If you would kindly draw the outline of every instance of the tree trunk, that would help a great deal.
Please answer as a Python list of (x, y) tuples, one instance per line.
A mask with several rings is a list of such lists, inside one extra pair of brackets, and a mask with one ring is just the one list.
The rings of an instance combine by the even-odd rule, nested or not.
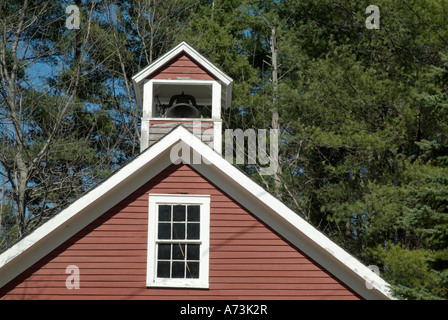
[(2, 222), (4, 204), (4, 200), (5, 188), (6, 181), (4, 176), (2, 179), (2, 187), (0, 199), (0, 235), (2, 232), (2, 226), (1, 228)]
[[(273, 92), (271, 101), (272, 103), (272, 112), (271, 129), (277, 129), (280, 135), (279, 117), (278, 108), (278, 53), (277, 42), (277, 32), (276, 27), (271, 27), (270, 47), (271, 51), (272, 82), (273, 88)], [(280, 174), (281, 176), (281, 167), (278, 163), (276, 172), (274, 174), (274, 178), (275, 188), (274, 192), (276, 196), (280, 196), (281, 192), (282, 184)]]
[(22, 166), (19, 170), (18, 178), (18, 182), (16, 188), (17, 215), (18, 225), (19, 236), (21, 239), (26, 231), (26, 201), (27, 179), (28, 181), (27, 174), (27, 170), (26, 166)]

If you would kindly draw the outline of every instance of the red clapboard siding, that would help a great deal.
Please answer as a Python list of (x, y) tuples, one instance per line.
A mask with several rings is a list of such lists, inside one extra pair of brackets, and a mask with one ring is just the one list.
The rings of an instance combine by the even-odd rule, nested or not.
[(194, 126), (199, 120), (167, 120), (163, 119), (151, 119), (149, 122), (149, 139), (148, 143), (150, 145), (162, 138), (177, 126), (180, 124), (182, 124), (205, 143), (211, 143), (213, 140), (213, 131), (214, 123), (213, 121), (201, 120), (199, 128), (194, 128)]
[(213, 75), (209, 73), (206, 69), (199, 64), (192, 58), (184, 53), (182, 53), (172, 59), (162, 67), (158, 69), (155, 73), (148, 76), (147, 78), (168, 80), (169, 79), (181, 79), (204, 80), (217, 80)]
[[(50, 253), (0, 290), (0, 298), (5, 299), (360, 299), (356, 294), (300, 251), (292, 246), (285, 240), (188, 165), (170, 165), (161, 173)], [(211, 194), (210, 249), (210, 286), (208, 290), (200, 289), (180, 289), (146, 288), (147, 227), (148, 223), (148, 193), (168, 193)], [(69, 265), (77, 265), (80, 270), (80, 290), (68, 290), (65, 285), (65, 281), (69, 275), (64, 272)]]

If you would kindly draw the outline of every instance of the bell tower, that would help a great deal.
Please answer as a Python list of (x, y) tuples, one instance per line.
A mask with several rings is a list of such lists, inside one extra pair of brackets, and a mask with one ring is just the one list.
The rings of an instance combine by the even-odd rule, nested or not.
[(229, 108), (231, 103), (233, 80), (206, 59), (186, 43), (182, 42), (177, 46), (138, 73), (132, 78), (137, 100), (143, 111), (141, 122), (141, 141), (140, 150), (143, 151), (177, 126), (181, 124), (198, 136), (204, 142), (208, 144), (218, 153), (222, 154), (222, 121), (221, 112), (222, 108)]

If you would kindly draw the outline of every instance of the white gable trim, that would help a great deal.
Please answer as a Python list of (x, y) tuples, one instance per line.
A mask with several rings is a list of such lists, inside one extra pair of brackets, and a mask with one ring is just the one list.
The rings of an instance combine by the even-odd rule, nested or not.
[[(209, 179), (269, 226), (356, 292), (367, 299), (392, 299), (387, 283), (364, 265), (303, 219), (204, 143), (184, 127), (179, 126), (97, 187), (85, 195), (12, 247), (0, 255), (0, 288), (4, 285), (104, 213), (172, 163), (170, 153), (172, 146), (180, 143), (191, 150), (191, 155), (183, 155), (183, 161), (197, 159), (197, 153), (203, 158), (202, 164), (191, 164), (191, 166)], [(368, 281), (372, 289), (367, 288), (366, 281)], [(192, 156), (195, 151), (196, 159)]]
[(207, 165), (189, 164), (195, 169), (212, 181), (251, 212), (323, 267), (366, 299), (393, 299), (389, 289), (389, 284), (363, 264), (319, 231), (255, 182), (249, 177), (205, 145), (195, 136), (191, 134), (184, 136), (183, 142), (196, 151), (206, 160), (202, 163), (211, 163)]
[(194, 49), (185, 42), (181, 42), (181, 43), (155, 61), (132, 77), (132, 79), (137, 83), (139, 83), (145, 79), (149, 75), (154, 72), (168, 62), (174, 57), (183, 52), (187, 53), (189, 55), (200, 64), (204, 67), (211, 73), (220, 81), (225, 85), (230, 85), (233, 81), (232, 79), (220, 70), (209, 61), (201, 55)]
[[(86, 226), (147, 182), (170, 164), (169, 150), (161, 143), (156, 143), (128, 164), (119, 170), (108, 179), (74, 202), (65, 209), (18, 242), (0, 255), (0, 288), (28, 268), (33, 264), (74, 235)], [(173, 145), (177, 140), (175, 135), (168, 135), (163, 138), (167, 146)]]

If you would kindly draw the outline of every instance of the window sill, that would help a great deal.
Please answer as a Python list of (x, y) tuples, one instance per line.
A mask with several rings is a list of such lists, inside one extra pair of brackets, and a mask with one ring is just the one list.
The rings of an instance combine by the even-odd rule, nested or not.
[(176, 280), (172, 281), (172, 279), (168, 279), (166, 280), (162, 280), (150, 283), (146, 283), (146, 287), (149, 288), (169, 288), (190, 289), (209, 289), (209, 284), (198, 281), (194, 281), (190, 280), (186, 281), (180, 281)]

